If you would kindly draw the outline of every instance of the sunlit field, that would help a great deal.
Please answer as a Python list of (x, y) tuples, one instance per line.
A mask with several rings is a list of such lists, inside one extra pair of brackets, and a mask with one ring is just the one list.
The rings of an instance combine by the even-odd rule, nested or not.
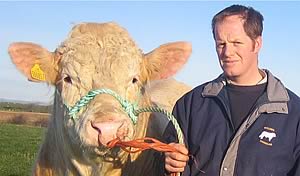
[(0, 123), (0, 176), (29, 176), (31, 172), (32, 165), (37, 154), (38, 149), (42, 139), (45, 129), (46, 128), (41, 127), (37, 127), (22, 125)]

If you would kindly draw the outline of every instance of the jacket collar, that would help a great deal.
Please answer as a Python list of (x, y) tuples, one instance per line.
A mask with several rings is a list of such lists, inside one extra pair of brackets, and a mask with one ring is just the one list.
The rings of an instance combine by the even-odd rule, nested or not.
[[(269, 101), (272, 102), (285, 102), (289, 101), (289, 97), (286, 89), (279, 79), (273, 76), (271, 72), (265, 69), (264, 70), (267, 74), (267, 96)], [(219, 77), (205, 85), (204, 90), (203, 88), (202, 96), (206, 97), (207, 96), (217, 96), (220, 92), (225, 85), (226, 87), (226, 79), (224, 74), (221, 74)]]

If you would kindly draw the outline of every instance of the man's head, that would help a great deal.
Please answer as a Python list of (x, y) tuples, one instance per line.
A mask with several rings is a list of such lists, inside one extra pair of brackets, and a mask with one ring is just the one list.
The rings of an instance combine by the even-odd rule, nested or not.
[(233, 5), (231, 6), (226, 8), (221, 11), (214, 16), (212, 22), (212, 30), (214, 38), (215, 38), (215, 28), (216, 24), (222, 22), (226, 17), (235, 15), (239, 15), (243, 21), (244, 22), (243, 26), (246, 33), (252, 40), (256, 39), (258, 36), (262, 36), (263, 26), (263, 16), (257, 11), (251, 7), (247, 7), (240, 5)]
[(233, 5), (223, 10), (216, 15), (212, 20), (213, 32), (216, 45), (216, 49), (221, 67), (229, 80), (236, 84), (243, 85), (252, 85), (257, 83), (261, 78), (258, 67), (258, 54), (262, 45), (262, 39), (261, 35), (262, 31), (262, 22), (263, 18), (261, 14), (253, 9), (238, 5)]

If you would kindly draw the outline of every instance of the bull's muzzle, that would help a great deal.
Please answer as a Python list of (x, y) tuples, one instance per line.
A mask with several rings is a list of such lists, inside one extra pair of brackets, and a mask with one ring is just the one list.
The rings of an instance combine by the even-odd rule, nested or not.
[(120, 120), (118, 121), (114, 121), (96, 122), (91, 122), (91, 126), (95, 131), (93, 132), (97, 132), (98, 144), (99, 146), (104, 145), (102, 146), (107, 146), (107, 143), (112, 140), (116, 138), (123, 140), (127, 137), (128, 137), (129, 129), (129, 125), (127, 121), (125, 120)]

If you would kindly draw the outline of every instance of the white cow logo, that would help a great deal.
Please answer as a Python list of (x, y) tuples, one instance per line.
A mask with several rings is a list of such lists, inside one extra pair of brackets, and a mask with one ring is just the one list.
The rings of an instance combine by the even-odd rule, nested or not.
[(259, 137), (262, 141), (263, 138), (267, 138), (269, 141), (270, 143), (272, 139), (276, 137), (276, 133), (272, 132), (263, 131), (259, 136)]

